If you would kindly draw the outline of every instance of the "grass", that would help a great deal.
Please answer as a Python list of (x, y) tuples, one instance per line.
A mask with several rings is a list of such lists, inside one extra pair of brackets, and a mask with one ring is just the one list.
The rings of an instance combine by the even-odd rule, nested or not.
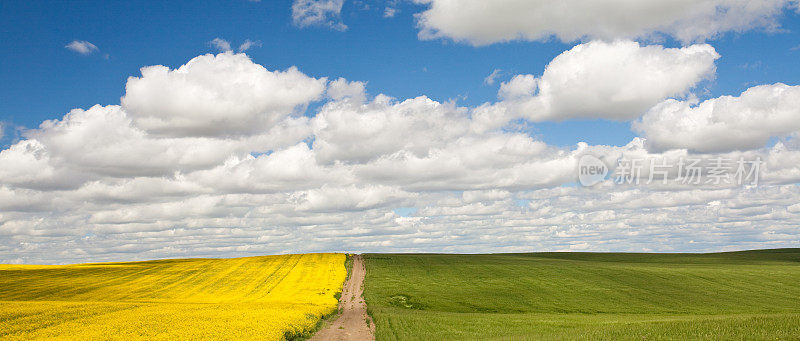
[(800, 248), (708, 254), (645, 254), (547, 253), (478, 255), (407, 254), (372, 254), (365, 257), (367, 271), (365, 298), (377, 328), (377, 340), (468, 339), (788, 339), (800, 339)]
[(337, 303), (335, 296), (340, 290), (345, 277), (345, 254), (306, 254), (225, 259), (183, 259), (140, 262), (84, 264), (61, 266), (0, 265), (0, 338), (25, 340), (43, 338), (96, 339), (252, 339), (276, 340), (308, 336), (321, 317), (335, 312)]

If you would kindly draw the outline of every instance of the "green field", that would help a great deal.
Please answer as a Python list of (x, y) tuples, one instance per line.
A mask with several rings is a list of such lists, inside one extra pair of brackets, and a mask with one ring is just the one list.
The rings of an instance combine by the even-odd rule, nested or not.
[(647, 254), (547, 253), (479, 255), (401, 254), (372, 254), (366, 256), (365, 298), (377, 328), (377, 340), (494, 339), (800, 339), (800, 248), (708, 254)]

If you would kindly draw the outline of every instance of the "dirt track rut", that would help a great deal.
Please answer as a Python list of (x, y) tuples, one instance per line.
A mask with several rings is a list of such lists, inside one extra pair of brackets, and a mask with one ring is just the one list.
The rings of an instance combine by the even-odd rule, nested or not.
[(343, 340), (375, 340), (375, 327), (373, 322), (367, 314), (366, 305), (363, 298), (363, 286), (365, 275), (365, 267), (362, 255), (353, 255), (352, 273), (344, 285), (339, 305), (341, 313), (335, 320), (325, 326), (309, 340), (316, 341)]

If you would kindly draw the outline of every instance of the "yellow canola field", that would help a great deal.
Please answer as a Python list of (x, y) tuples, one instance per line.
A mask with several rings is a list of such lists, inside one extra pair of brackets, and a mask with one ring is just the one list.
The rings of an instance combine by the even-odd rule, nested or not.
[(303, 254), (226, 259), (186, 259), (120, 263), (101, 263), (58, 266), (26, 265), (0, 265), (0, 338), (25, 340), (38, 338), (79, 339), (243, 339), (280, 340), (287, 333), (300, 333), (313, 329), (320, 317), (336, 310), (338, 293), (346, 277), (345, 254)]

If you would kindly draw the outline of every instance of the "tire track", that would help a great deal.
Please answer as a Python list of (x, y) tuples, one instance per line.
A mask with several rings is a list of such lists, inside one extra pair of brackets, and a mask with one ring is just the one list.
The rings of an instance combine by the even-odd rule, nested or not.
[(341, 299), (339, 303), (340, 311), (338, 318), (317, 332), (310, 340), (315, 341), (344, 340), (375, 340), (375, 324), (367, 314), (366, 306), (363, 296), (363, 285), (366, 272), (362, 255), (353, 255), (352, 274), (346, 281), (342, 291)]

